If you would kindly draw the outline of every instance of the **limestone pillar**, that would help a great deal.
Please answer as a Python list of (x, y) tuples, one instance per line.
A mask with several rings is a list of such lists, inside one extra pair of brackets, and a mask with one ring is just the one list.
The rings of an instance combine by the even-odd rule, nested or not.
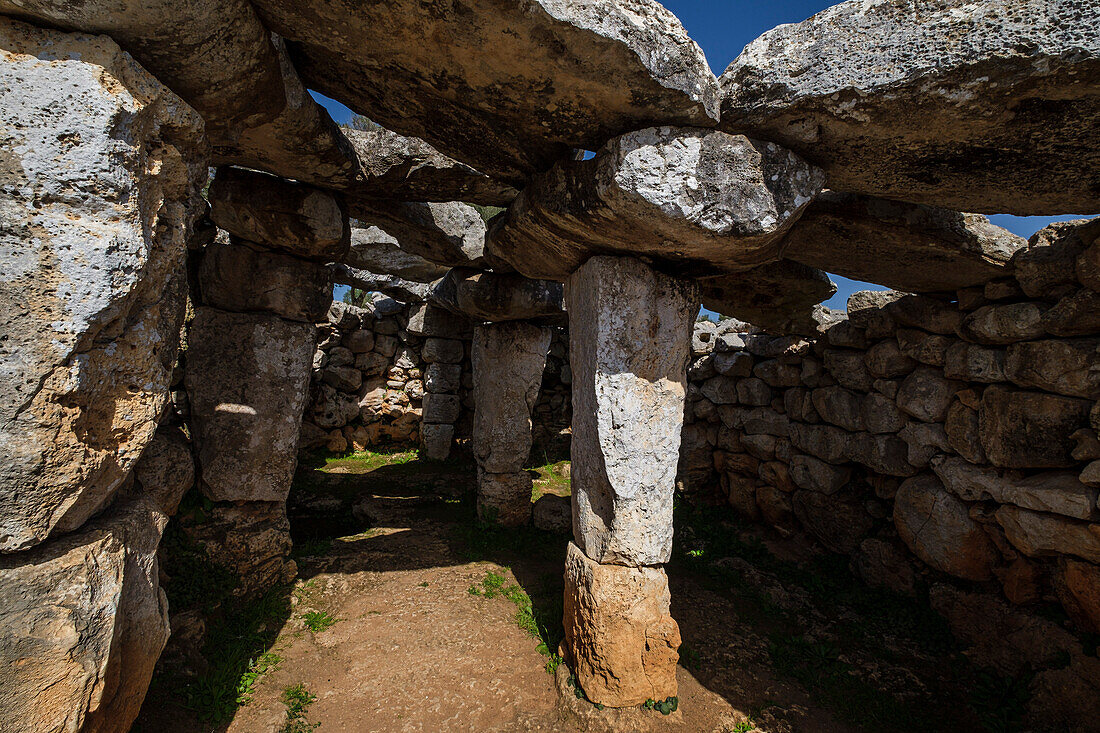
[(635, 258), (599, 256), (590, 259), (568, 279), (566, 287), (573, 394), (572, 480), (574, 541), (566, 563), (565, 618), (566, 646), (580, 684), (591, 701), (617, 707), (636, 705), (650, 698), (660, 700), (676, 694), (675, 670), (680, 639), (677, 625), (670, 616), (668, 583), (662, 566), (671, 554), (674, 485), (679, 452), (692, 324), (698, 306), (694, 286), (656, 272)]
[(537, 399), (551, 336), (551, 330), (521, 320), (475, 326), (472, 350), (475, 408), (472, 438), (473, 452), (478, 464), (478, 515), (484, 519), (490, 518), (506, 526), (520, 526), (531, 519), (531, 478), (523, 469), (531, 449), (531, 413)]

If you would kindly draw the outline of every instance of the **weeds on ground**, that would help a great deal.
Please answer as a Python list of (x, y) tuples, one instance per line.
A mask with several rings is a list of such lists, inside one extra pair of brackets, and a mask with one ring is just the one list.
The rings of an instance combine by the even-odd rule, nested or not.
[(335, 625), (339, 619), (332, 617), (327, 611), (310, 611), (303, 614), (299, 617), (310, 631), (316, 634), (321, 632)]
[[(212, 561), (199, 545), (190, 540), (179, 522), (173, 521), (167, 526), (162, 542), (160, 556), (164, 558), (163, 570), (168, 579), (165, 589), (171, 608), (175, 611), (200, 608), (208, 614), (239, 585), (239, 579), (232, 571)], [(187, 508), (181, 504), (181, 511), (188, 511), (193, 518), (199, 512), (205, 522), (203, 503), (209, 501), (196, 492), (190, 492)]]
[(562, 660), (556, 651), (562, 638), (562, 612), (560, 606), (542, 610), (536, 609), (528, 593), (516, 584), (506, 585), (506, 578), (504, 574), (489, 570), (480, 587), (473, 585), (466, 590), (471, 595), (489, 598), (504, 597), (517, 607), (513, 619), (519, 628), (527, 632), (540, 641), (537, 651), (548, 659), (544, 667), (548, 674), (554, 675)]
[(316, 700), (316, 696), (308, 692), (303, 684), (299, 684), (285, 688), (280, 698), (286, 707), (287, 719), (279, 733), (307, 733), (319, 727), (320, 723), (308, 723), (307, 718), (308, 708)]
[(257, 600), (211, 623), (203, 652), (210, 665), (205, 673), (183, 686), (184, 705), (205, 722), (217, 724), (230, 720), (239, 706), (249, 703), (255, 685), (264, 674), (273, 670), (281, 660), (269, 650), (282, 624), (290, 613), (287, 588), (276, 588)]

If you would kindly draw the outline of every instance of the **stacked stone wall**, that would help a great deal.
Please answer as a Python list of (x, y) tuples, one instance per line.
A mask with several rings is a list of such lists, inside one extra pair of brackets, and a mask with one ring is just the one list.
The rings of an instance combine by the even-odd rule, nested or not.
[(849, 556), (852, 569), (867, 582), (913, 596), (926, 594), (965, 642), (1004, 631), (1003, 644), (1020, 647), (1006, 667), (1052, 668), (1051, 649), (1071, 655), (1075, 673), (1100, 683), (1094, 658), (1084, 659), (1061, 627), (1045, 621), (1054, 646), (1014, 640), (1006, 629), (1039, 607), (1054, 602), (1062, 605), (1075, 631), (1100, 632), (1100, 526), (1096, 500), (1100, 479), (1100, 354), (1099, 226), (1077, 222), (1043, 229), (1013, 258), (1013, 276), (937, 297), (884, 292), (857, 292), (849, 301), (849, 314), (823, 329), (819, 338), (779, 337), (748, 330), (735, 321), (697, 325), (681, 454), (680, 490), (698, 501), (725, 501), (746, 519), (770, 525), (783, 535), (805, 534), (830, 551)]

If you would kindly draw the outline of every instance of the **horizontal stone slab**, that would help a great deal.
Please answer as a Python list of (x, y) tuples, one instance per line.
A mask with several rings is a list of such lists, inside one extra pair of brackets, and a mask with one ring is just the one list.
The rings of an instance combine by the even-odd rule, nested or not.
[(938, 0), (916, 3), (893, 0), (865, 0), (836, 4), (802, 23), (779, 26), (749, 44), (723, 75), (722, 129), (771, 139), (802, 154), (828, 171), (830, 188), (968, 211), (1030, 215), (1100, 211), (1100, 98), (1100, 28), (1093, 5), (1075, 0)]
[(407, 280), (424, 283), (434, 282), (447, 274), (448, 268), (425, 259), (417, 254), (401, 249), (397, 239), (376, 226), (370, 226), (365, 228), (353, 228), (351, 232), (351, 244), (350, 249), (344, 261), (353, 268), (383, 275), (391, 275)]
[(448, 267), (475, 267), (481, 269), (490, 266), (485, 257), (486, 224), (476, 209), (466, 204), (455, 202), (405, 202), (374, 199), (360, 199), (349, 202), (349, 214), (363, 225), (373, 225), (392, 237), (400, 248), (433, 263)]
[(355, 268), (348, 265), (335, 264), (328, 267), (332, 283), (370, 292), (379, 292), (402, 303), (424, 303), (432, 292), (432, 285), (418, 282), (411, 282), (392, 275), (379, 274)]
[(251, 247), (239, 240), (228, 245), (214, 244), (204, 249), (199, 271), (199, 283), (203, 304), (229, 311), (270, 313), (289, 320), (311, 323), (324, 321), (332, 300), (331, 277), (324, 265), (287, 255)]
[(507, 206), (519, 192), (510, 185), (496, 181), (473, 168), (441, 153), (428, 143), (415, 137), (406, 137), (380, 127), (375, 130), (342, 129), (344, 134), (354, 150), (360, 166), (361, 179), (342, 192), (350, 201), (359, 198), (382, 198), (406, 201), (439, 202), (459, 201), (494, 206)]
[(990, 223), (984, 215), (961, 213), (937, 207), (917, 205), (866, 196), (825, 191), (810, 205), (784, 240), (783, 257), (852, 279), (879, 284), (904, 292), (942, 292), (978, 285), (1008, 274), (1011, 256), (1027, 244), (1026, 240)]
[(774, 333), (792, 333), (813, 334), (819, 325), (814, 316), (814, 306), (832, 297), (836, 292), (836, 287), (826, 273), (809, 266), (787, 260), (781, 260), (748, 271), (698, 280), (699, 290), (703, 306), (711, 311), (736, 318)]
[(591, 160), (564, 160), (532, 180), (505, 214), (493, 220), (487, 244), (490, 253), (530, 278), (563, 280), (594, 254), (641, 256), (679, 275), (691, 277), (744, 270), (779, 259), (781, 238), (823, 187), (823, 173), (778, 145), (700, 128), (654, 127), (633, 132), (608, 141)]
[(526, 320), (562, 322), (565, 315), (563, 307), (564, 287), (560, 282), (528, 279), (520, 275), (483, 272), (466, 268), (454, 268), (432, 288), (431, 302), (477, 321), (496, 322)]
[(443, 152), (507, 183), (517, 184), (578, 148), (593, 149), (613, 136), (657, 122), (709, 126), (718, 121), (718, 86), (703, 54), (673, 14), (654, 0), (591, 0), (581, 3), (540, 0), (516, 4), (474, 0), (458, 4), (434, 4), (428, 11), (420, 0), (349, 4), (340, 0), (262, 0), (254, 3), (271, 28), (288, 40), (296, 65), (308, 85), (397, 132), (425, 139)]
[(77, 4), (63, 0), (0, 0), (0, 13), (67, 30), (107, 34), (135, 58), (150, 73), (184, 99), (202, 115), (217, 161), (247, 166), (320, 185), (349, 185), (357, 175), (358, 163), (353, 150), (329, 116), (306, 91), (285, 52), (282, 42), (267, 30), (248, 0), (199, 0), (182, 4), (169, 0), (115, 0)]

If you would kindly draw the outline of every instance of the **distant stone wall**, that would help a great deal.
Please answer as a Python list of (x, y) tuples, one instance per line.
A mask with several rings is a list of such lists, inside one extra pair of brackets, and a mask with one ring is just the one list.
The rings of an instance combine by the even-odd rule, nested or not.
[[(473, 332), (471, 322), (441, 309), (425, 305), (404, 305), (388, 298), (381, 298), (363, 308), (335, 302), (321, 331), (314, 360), (309, 403), (302, 425), (301, 449), (338, 451), (421, 446), (428, 458), (446, 459), (455, 441), (466, 442), (470, 437), (474, 407), (470, 347)], [(567, 455), (571, 409), (568, 379), (567, 333), (560, 329), (554, 331), (538, 401), (532, 413), (534, 452), (538, 458)]]
[(1044, 229), (1013, 259), (1014, 276), (937, 298), (886, 292), (857, 292), (849, 301), (849, 314), (814, 339), (738, 333), (737, 323), (697, 324), (681, 459), (680, 489), (700, 501), (726, 501), (747, 519), (773, 526), (780, 534), (806, 533), (830, 551), (849, 555), (853, 569), (867, 582), (909, 595), (927, 593), (964, 642), (990, 644), (990, 634), (1006, 633), (995, 645), (1021, 648), (1001, 658), (1006, 667), (1032, 666), (1054, 676), (1053, 652), (1065, 652), (1094, 689), (1100, 682), (1095, 656), (1081, 662), (1080, 649), (1060, 626), (1044, 621), (1047, 645), (1009, 636), (1007, 628), (1021, 623), (1017, 608), (1058, 600), (1078, 631), (1100, 633), (1100, 530), (1097, 495), (1100, 484), (1100, 240), (1100, 221)]

